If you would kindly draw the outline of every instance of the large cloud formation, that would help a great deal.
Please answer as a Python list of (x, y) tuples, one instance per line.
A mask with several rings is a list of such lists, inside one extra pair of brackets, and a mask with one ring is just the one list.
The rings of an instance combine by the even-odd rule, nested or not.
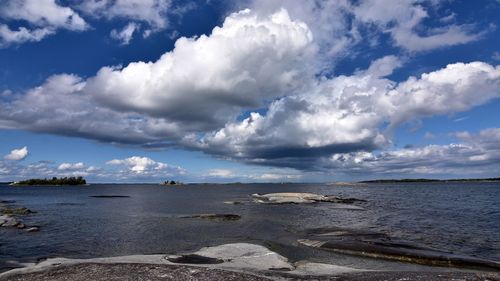
[[(255, 164), (310, 170), (323, 170), (338, 166), (338, 159), (357, 159), (353, 163), (381, 162), (391, 166), (395, 158), (404, 159), (411, 150), (391, 151), (392, 131), (403, 123), (431, 116), (466, 111), (500, 96), (500, 67), (481, 62), (457, 63), (398, 82), (387, 78), (404, 63), (396, 56), (387, 56), (374, 61), (364, 70), (357, 70), (352, 75), (332, 76), (322, 75), (324, 65), (320, 61), (327, 56), (337, 54), (359, 40), (354, 23), (343, 22), (338, 26), (321, 28), (309, 23), (319, 7), (307, 4), (299, 21), (284, 8), (268, 14), (263, 7), (253, 11), (247, 9), (229, 15), (220, 27), (215, 27), (209, 35), (178, 39), (174, 48), (153, 62), (134, 62), (124, 66), (103, 67), (92, 77), (85, 79), (68, 73), (50, 77), (40, 86), (0, 101), (0, 127), (13, 128), (83, 137), (106, 142), (135, 144), (146, 146), (172, 146), (203, 151), (213, 155)], [(397, 44), (411, 52), (446, 46), (443, 42), (452, 34), (461, 36), (450, 44), (464, 43), (475, 39), (459, 26), (449, 26), (431, 32), (427, 37), (414, 34), (414, 29), (427, 16), (419, 1), (407, 1), (403, 10), (409, 9), (407, 16), (391, 14), (384, 18), (371, 5), (376, 5), (368, 0), (354, 4), (348, 1), (324, 1), (325, 8), (336, 9), (340, 15), (352, 12), (358, 24), (374, 24), (384, 32), (389, 33)], [(109, 163), (123, 165), (134, 171), (146, 170), (157, 165), (146, 160), (129, 158)], [(336, 36), (327, 44), (328, 33), (349, 30), (348, 36)], [(415, 42), (412, 49), (405, 45), (406, 36)], [(370, 154), (375, 150), (386, 150), (388, 154)], [(497, 148), (481, 145), (484, 150)], [(291, 5), (292, 14), (299, 12)]]
[(302, 66), (310, 54), (312, 35), (305, 24), (291, 20), (284, 9), (263, 19), (246, 10), (230, 15), (221, 27), (216, 27), (210, 36), (202, 36), (198, 38), (182, 38), (177, 40), (174, 50), (165, 54), (156, 62), (135, 62), (123, 68), (113, 67), (104, 67), (92, 78), (85, 80), (74, 75), (65, 74), (52, 76), (41, 86), (30, 90), (25, 94), (11, 102), (2, 104), (1, 118), (10, 126), (73, 135), (78, 135), (109, 141), (136, 143), (152, 141), (161, 138), (173, 139), (187, 132), (215, 129), (236, 117), (245, 108), (256, 108), (262, 106), (264, 101), (296, 90), (307, 82), (307, 67)]
[[(429, 0), (362, 0), (358, 1), (342, 0), (302, 0), (298, 1), (288, 0), (239, 0), (235, 6), (241, 7), (251, 6), (257, 13), (268, 14), (281, 7), (287, 9), (292, 17), (305, 22), (311, 30), (320, 49), (321, 56), (317, 62), (327, 68), (340, 58), (355, 56), (357, 51), (355, 46), (364, 41), (368, 41), (371, 47), (375, 47), (383, 41), (382, 36), (389, 35), (393, 45), (409, 53), (414, 53), (468, 43), (480, 39), (486, 32), (478, 31), (473, 24), (460, 25), (454, 22), (454, 13), (440, 6), (446, 2)], [(429, 26), (428, 22), (435, 20), (438, 15), (438, 25)]]
[(383, 74), (390, 73), (389, 69), (382, 67), (383, 62), (394, 65), (393, 59), (384, 58), (374, 62), (368, 70), (354, 75), (321, 80), (308, 92), (297, 95), (284, 97), (273, 102), (264, 116), (256, 112), (240, 122), (228, 123), (224, 128), (207, 134), (200, 140), (194, 140), (192, 145), (210, 153), (239, 158), (249, 162), (302, 168), (313, 167), (317, 159), (335, 153), (358, 151), (369, 151), (385, 147), (389, 141), (383, 131), (389, 131), (396, 126), (409, 120), (435, 115), (464, 111), (500, 96), (500, 66), (495, 67), (481, 62), (451, 64), (438, 71), (422, 74), (421, 78), (411, 77), (399, 84), (373, 74), (373, 69), (384, 68)]

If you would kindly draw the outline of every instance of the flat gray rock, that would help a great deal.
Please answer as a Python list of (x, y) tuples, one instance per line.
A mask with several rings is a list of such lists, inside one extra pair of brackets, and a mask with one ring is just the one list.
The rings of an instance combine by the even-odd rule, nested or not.
[[(295, 264), (290, 263), (287, 258), (262, 246), (248, 243), (234, 243), (202, 248), (197, 252), (181, 255), (139, 255), (105, 258), (83, 259), (52, 258), (23, 268), (17, 268), (0, 274), (0, 280), (108, 280), (113, 276), (119, 280), (158, 280), (153, 278), (149, 279), (147, 274), (141, 279), (121, 279), (120, 275), (128, 278), (127, 272), (131, 272), (135, 267), (164, 265), (171, 265), (191, 267), (201, 270), (226, 270), (230, 272), (248, 273), (257, 276), (275, 276), (271, 279), (280, 279), (284, 276), (294, 276), (294, 278), (301, 278), (309, 276), (331, 276), (349, 272), (359, 272), (364, 270), (329, 264), (313, 263), (302, 261)], [(106, 276), (106, 269), (115, 266), (122, 265), (123, 271), (114, 271), (108, 275), (109, 279), (96, 279), (92, 276), (85, 275), (87, 270), (97, 268), (104, 271), (102, 276)], [(264, 279), (229, 279), (221, 275), (216, 280), (268, 280)], [(183, 279), (168, 279), (164, 280), (185, 280)], [(23, 279), (19, 276), (30, 277)], [(87, 266), (92, 264), (100, 266)], [(199, 279), (203, 281), (212, 279)], [(189, 280), (199, 280), (197, 279), (185, 279)], [(66, 273), (67, 278), (63, 279)]]
[(264, 204), (308, 204), (320, 202), (341, 203), (345, 203), (349, 204), (358, 201), (365, 201), (361, 200), (352, 198), (341, 198), (336, 196), (315, 194), (313, 193), (284, 192), (282, 193), (257, 194), (252, 194), (253, 199), (254, 197), (254, 202)]

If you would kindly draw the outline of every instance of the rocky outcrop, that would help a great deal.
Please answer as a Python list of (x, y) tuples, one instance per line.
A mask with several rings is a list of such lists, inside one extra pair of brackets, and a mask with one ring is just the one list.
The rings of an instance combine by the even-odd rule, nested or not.
[[(152, 278), (147, 280), (267, 280), (266, 278), (273, 280), (285, 280), (289, 278), (303, 280), (313, 276), (330, 276), (355, 272), (363, 272), (364, 270), (329, 264), (314, 263), (306, 261), (300, 261), (296, 263), (289, 262), (287, 258), (260, 245), (245, 243), (234, 243), (202, 248), (197, 252), (178, 255), (141, 255), (104, 258), (84, 259), (80, 260), (60, 258), (49, 259), (27, 267), (14, 269), (0, 274), (0, 280), (42, 280), (41, 276), (54, 276), (48, 273), (63, 269), (60, 273), (60, 279), (42, 279), (46, 280), (77, 280), (69, 278), (69, 274), (78, 273), (79, 277), (89, 271), (84, 265), (90, 266), (97, 264), (111, 266), (122, 265), (122, 270), (106, 277), (115, 280), (129, 280), (127, 271), (140, 264), (148, 265), (150, 269), (155, 265), (170, 266), (175, 265), (184, 268), (191, 268), (193, 272), (206, 269), (223, 271), (218, 279), (202, 279), (192, 278), (180, 279), (175, 275), (168, 278), (156, 279)], [(248, 278), (233, 279), (229, 278), (235, 272), (259, 277), (255, 279)], [(107, 267), (101, 266), (99, 273), (104, 274)], [(32, 275), (32, 279), (24, 278)], [(108, 280), (106, 279), (90, 279), (94, 280)], [(80, 280), (91, 280), (82, 278)]]
[(491, 272), (459, 272), (455, 271), (447, 272), (440, 271), (436, 272), (397, 272), (371, 271), (332, 264), (318, 263), (306, 261), (290, 262), (287, 258), (260, 245), (245, 243), (233, 243), (203, 248), (196, 252), (178, 255), (141, 255), (114, 257), (110, 258), (76, 259), (55, 258), (45, 260), (27, 267), (14, 269), (0, 274), (0, 280), (21, 280), (25, 281), (38, 280), (136, 280), (302, 280), (421, 280), (498, 280), (498, 274)]
[(20, 223), (21, 222), (14, 217), (9, 215), (3, 215), (1, 216), (0, 217), (0, 226), (5, 227), (17, 227)]
[(298, 240), (299, 243), (303, 245), (329, 251), (353, 255), (401, 261), (426, 265), (460, 267), (500, 270), (500, 263), (498, 262), (469, 257), (460, 256), (426, 247), (400, 239), (394, 238), (382, 233), (333, 227), (334, 228), (322, 228), (306, 231), (305, 235), (307, 238)]
[(35, 228), (40, 229), (37, 227), (29, 227), (22, 222), (23, 221), (17, 217), (20, 216), (24, 216), (32, 214), (36, 212), (24, 207), (16, 207), (18, 208), (9, 207), (7, 204), (15, 203), (15, 201), (10, 201), (4, 200), (0, 202), (0, 217), (0, 227), (5, 227), (21, 229), (31, 228)]
[[(246, 243), (234, 243), (211, 247), (205, 247), (194, 253), (194, 255), (225, 261), (220, 265), (224, 268), (243, 269), (276, 270), (278, 269), (290, 271), (294, 269), (293, 265), (290, 264), (286, 258), (276, 253), (271, 251), (265, 247), (258, 245)], [(169, 256), (167, 259), (175, 258), (177, 256)]]
[(328, 195), (323, 195), (311, 193), (304, 193), (288, 192), (286, 193), (280, 193), (258, 194), (251, 194), (255, 202), (265, 204), (308, 204), (320, 202), (341, 203), (350, 204), (358, 201), (363, 203), (365, 200), (356, 199), (352, 198), (341, 198), (336, 196)]

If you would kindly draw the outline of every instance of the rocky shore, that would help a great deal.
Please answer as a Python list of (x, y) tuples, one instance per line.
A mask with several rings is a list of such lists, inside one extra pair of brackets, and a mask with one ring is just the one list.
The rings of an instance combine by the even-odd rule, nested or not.
[(35, 212), (25, 207), (13, 207), (12, 204), (17, 203), (14, 201), (0, 201), (0, 227), (4, 227), (22, 229), (28, 232), (35, 232), (39, 231), (39, 226), (29, 226), (24, 223), (21, 217), (29, 215), (35, 213)]
[[(23, 264), (24, 267), (12, 269), (0, 274), (0, 280), (166, 280), (500, 280), (500, 263), (491, 261), (453, 255), (452, 253), (442, 252), (376, 232), (335, 227), (308, 229), (296, 233), (294, 247), (311, 248), (318, 251), (331, 252), (371, 258), (443, 267), (431, 272), (424, 266), (421, 271), (385, 271), (368, 267), (364, 268), (362, 263), (355, 267), (337, 264), (331, 261), (326, 263), (306, 259), (291, 261), (286, 257), (261, 245), (245, 243), (234, 243), (202, 248), (195, 252), (172, 255), (167, 254), (122, 256), (106, 258), (80, 259), (52, 258), (33, 264)], [(274, 205), (293, 204), (328, 204), (333, 208), (346, 208), (352, 210), (363, 210), (365, 200), (310, 193), (288, 193), (253, 194), (251, 198), (255, 204), (270, 204)], [(1, 201), (0, 206), (0, 226), (22, 228), (28, 231), (38, 231), (38, 227), (28, 227), (21, 222), (22, 217), (30, 215), (35, 212), (26, 208), (12, 205), (16, 202)], [(197, 219), (211, 221), (215, 224), (224, 222), (230, 224), (242, 219), (242, 215), (227, 213), (205, 213), (180, 216), (179, 219)], [(91, 195), (95, 198), (129, 198), (122, 195)], [(239, 201), (225, 201), (224, 204), (233, 205), (244, 204)]]
[(500, 274), (493, 272), (484, 272), (474, 271), (466, 272), (454, 270), (447, 272), (386, 272), (306, 261), (290, 262), (287, 258), (260, 245), (244, 243), (234, 243), (200, 249), (196, 252), (178, 255), (142, 255), (87, 259), (68, 259), (60, 258), (50, 259), (22, 268), (14, 269), (0, 274), (0, 280), (69, 280), (73, 281), (88, 280), (254, 280), (258, 281), (263, 280), (500, 280)]

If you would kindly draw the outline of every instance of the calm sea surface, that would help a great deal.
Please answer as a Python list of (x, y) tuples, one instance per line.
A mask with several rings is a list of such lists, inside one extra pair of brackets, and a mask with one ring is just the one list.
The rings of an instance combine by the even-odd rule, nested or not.
[[(41, 232), (31, 233), (11, 228), (0, 228), (0, 265), (6, 261), (33, 261), (39, 258), (52, 257), (65, 257), (82, 258), (139, 254), (175, 253), (196, 250), (205, 246), (234, 242), (251, 242), (269, 246), (293, 260), (307, 259), (321, 261), (334, 260), (338, 264), (352, 265), (361, 264), (370, 267), (390, 266), (376, 261), (309, 249), (296, 245), (295, 240), (300, 237), (303, 230), (320, 227), (342, 227), (373, 230), (436, 249), (473, 257), (500, 260), (500, 183), (420, 183), (416, 184), (373, 184), (362, 186), (344, 186), (307, 184), (190, 185), (174, 187), (152, 185), (95, 185), (76, 187), (12, 187), (0, 184), (0, 200), (15, 200), (14, 206), (30, 208), (38, 213), (21, 218), (26, 225), (40, 225)], [(358, 203), (364, 210), (337, 209), (335, 205), (326, 203), (311, 205), (262, 205), (251, 202), (250, 194), (272, 192), (310, 192), (366, 199), (367, 203)], [(228, 213), (242, 215), (242, 220), (222, 222), (180, 218), (184, 216), (199, 213)], [(123, 195), (129, 198), (93, 198), (92, 195)], [(244, 201), (242, 205), (227, 205), (223, 201)]]

